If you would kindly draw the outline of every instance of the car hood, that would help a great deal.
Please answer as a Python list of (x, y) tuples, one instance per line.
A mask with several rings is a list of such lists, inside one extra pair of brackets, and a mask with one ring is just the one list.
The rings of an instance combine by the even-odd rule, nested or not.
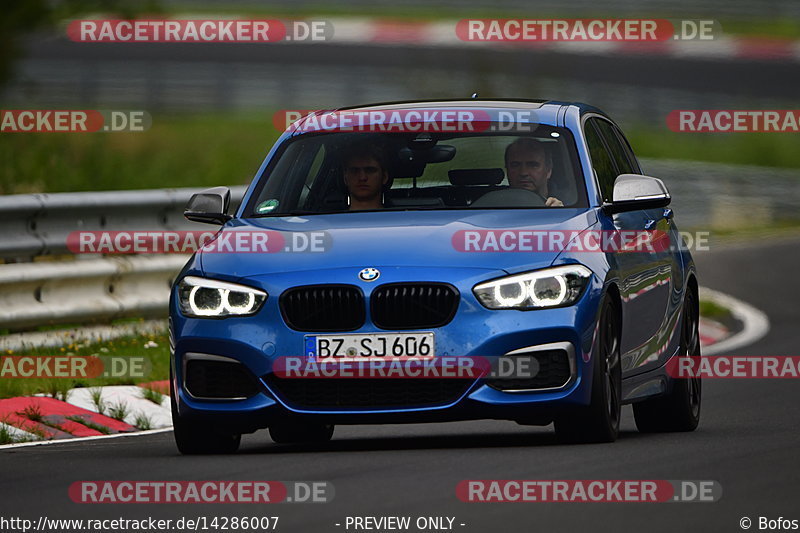
[[(275, 253), (198, 251), (202, 269), (206, 275), (220, 275), (228, 279), (241, 278), (271, 273), (308, 271), (349, 267), (394, 267), (471, 268), (511, 272), (549, 266), (559, 254), (559, 250), (528, 252), (458, 251), (455, 236), (461, 230), (558, 230), (581, 231), (595, 223), (597, 214), (592, 210), (582, 209), (554, 208), (553, 209), (472, 211), (461, 210), (441, 211), (410, 211), (343, 213), (306, 216), (272, 217), (234, 220), (219, 231), (218, 239), (223, 236), (232, 244), (239, 232), (273, 231), (282, 233), (282, 238), (269, 234), (272, 243), (278, 242), (282, 244)], [(303, 250), (304, 238), (294, 234), (316, 235), (317, 248), (321, 242), (324, 251), (287, 251), (287, 249)]]

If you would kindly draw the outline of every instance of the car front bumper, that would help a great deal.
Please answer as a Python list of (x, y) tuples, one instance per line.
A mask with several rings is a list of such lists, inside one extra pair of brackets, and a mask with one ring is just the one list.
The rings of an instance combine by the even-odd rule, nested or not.
[[(277, 359), (283, 356), (303, 357), (305, 333), (289, 329), (281, 317), (277, 298), (270, 296), (261, 310), (254, 316), (219, 320), (187, 318), (181, 314), (174, 296), (171, 303), (172, 371), (177, 399), (176, 409), (181, 417), (245, 433), (286, 421), (357, 424), (409, 423), (485, 419), (513, 420), (527, 424), (549, 424), (559, 413), (589, 404), (593, 363), (592, 352), (596, 330), (597, 312), (603, 288), (594, 277), (576, 304), (568, 307), (530, 311), (490, 310), (479, 305), (470, 288), (487, 277), (485, 272), (470, 272), (454, 284), (462, 295), (455, 317), (446, 326), (424, 330), (435, 332), (437, 356), (470, 356), (497, 357), (525, 348), (557, 344), (569, 346), (572, 358), (571, 378), (562, 386), (540, 390), (503, 391), (489, 386), (485, 378), (474, 379), (459, 395), (444, 403), (428, 404), (422, 403), (380, 408), (372, 406), (349, 407), (300, 405), (287, 399), (274, 385), (272, 373)], [(192, 397), (184, 383), (187, 354), (198, 354), (224, 358), (240, 363), (257, 383), (258, 392), (245, 399), (208, 399)], [(382, 333), (368, 318), (363, 327), (350, 333)], [(279, 294), (280, 288), (264, 286), (270, 294)]]

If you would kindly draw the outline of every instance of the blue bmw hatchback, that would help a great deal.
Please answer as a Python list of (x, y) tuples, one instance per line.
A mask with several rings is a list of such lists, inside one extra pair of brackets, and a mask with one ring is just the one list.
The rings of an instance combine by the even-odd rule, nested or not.
[[(617, 439), (622, 404), (632, 404), (640, 432), (691, 431), (699, 424), (701, 393), (700, 379), (673, 377), (668, 361), (699, 356), (697, 279), (691, 255), (681, 244), (666, 188), (660, 180), (645, 176), (621, 130), (601, 110), (582, 104), (544, 101), (470, 100), (394, 103), (311, 113), (291, 126), (271, 149), (234, 215), (227, 214), (230, 192), (221, 186), (195, 195), (186, 208), (187, 219), (222, 225), (215, 239), (197, 252), (175, 280), (170, 301), (171, 391), (175, 439), (181, 453), (229, 453), (238, 449), (241, 434), (267, 428), (275, 443), (323, 442), (332, 438), (335, 425), (493, 419), (554, 427), (563, 442), (608, 442)], [(469, 371), (447, 373), (447, 361)]]

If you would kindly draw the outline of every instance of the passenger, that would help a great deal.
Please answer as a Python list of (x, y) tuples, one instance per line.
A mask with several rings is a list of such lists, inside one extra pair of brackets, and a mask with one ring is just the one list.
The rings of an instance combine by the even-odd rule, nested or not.
[(378, 147), (370, 145), (359, 145), (349, 149), (343, 158), (343, 170), (344, 180), (348, 193), (347, 203), (350, 211), (379, 209), (383, 208), (383, 189), (388, 180), (388, 174), (383, 153)]
[(548, 196), (548, 185), (552, 172), (552, 156), (541, 141), (528, 137), (520, 137), (507, 146), (505, 153), (505, 160), (506, 172), (510, 187), (526, 189), (538, 193), (545, 201), (545, 205), (549, 207), (556, 207), (564, 205), (562, 201), (552, 196)]

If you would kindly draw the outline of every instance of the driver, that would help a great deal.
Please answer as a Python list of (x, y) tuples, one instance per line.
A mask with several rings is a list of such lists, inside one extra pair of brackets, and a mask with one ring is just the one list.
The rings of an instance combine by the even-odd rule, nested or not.
[(511, 188), (520, 188), (532, 191), (540, 195), (545, 201), (545, 205), (549, 207), (558, 207), (564, 205), (562, 201), (552, 196), (548, 196), (548, 185), (552, 172), (552, 156), (541, 141), (528, 137), (520, 137), (506, 147), (505, 156), (506, 173)]
[(343, 170), (344, 180), (348, 193), (347, 203), (350, 211), (379, 209), (383, 208), (383, 189), (388, 180), (388, 174), (384, 161), (383, 153), (378, 147), (369, 145), (359, 145), (350, 148), (343, 157)]

